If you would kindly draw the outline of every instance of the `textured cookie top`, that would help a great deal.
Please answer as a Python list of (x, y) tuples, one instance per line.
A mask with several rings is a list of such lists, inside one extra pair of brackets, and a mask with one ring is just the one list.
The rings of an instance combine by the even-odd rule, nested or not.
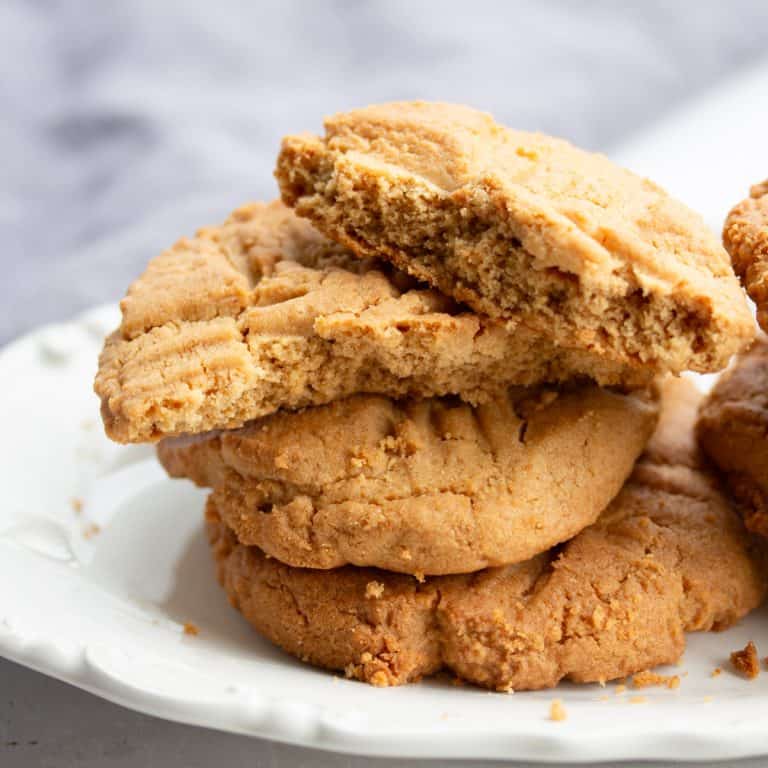
[(158, 455), (169, 473), (215, 488), (216, 507), (244, 544), (253, 544), (285, 563), (300, 567), (331, 568), (350, 563), (414, 574), (459, 573), (524, 560), (569, 538), (593, 522), (620, 489), (655, 426), (657, 406), (649, 394), (619, 395), (590, 384), (562, 391), (554, 389), (513, 389), (476, 408), (447, 397), (396, 402), (379, 396), (361, 395), (295, 413), (280, 413), (252, 423), (240, 430), (161, 442)]
[(731, 489), (744, 506), (745, 519), (749, 528), (768, 537), (768, 339), (760, 336), (748, 353), (739, 357), (733, 367), (722, 376), (702, 406), (698, 426), (698, 436), (703, 449), (724, 473)]
[(749, 197), (735, 206), (729, 214), (724, 225), (723, 236), (724, 244), (731, 256), (735, 270), (742, 280), (748, 292), (758, 306), (758, 321), (763, 329), (768, 331), (768, 179), (766, 181), (751, 188)]
[(95, 384), (108, 434), (121, 442), (153, 441), (161, 436), (240, 426), (248, 420), (277, 410), (327, 402), (357, 392), (379, 392), (390, 396), (456, 394), (476, 403), (504, 386), (568, 379), (581, 373), (603, 383), (640, 384), (648, 380), (648, 372), (603, 355), (557, 347), (548, 335), (479, 316), (385, 265), (359, 259), (320, 234), (280, 203), (248, 205), (234, 212), (222, 226), (201, 230), (195, 238), (182, 240), (152, 261), (121, 302), (122, 325), (106, 342)]
[(558, 549), (519, 564), (473, 574), (416, 579), (379, 570), (348, 567), (322, 572), (286, 566), (239, 542), (221, 521), (214, 496), (209, 503), (209, 530), (222, 582), (232, 602), (261, 633), (302, 659), (378, 685), (402, 684), (447, 667), (464, 679), (498, 690), (544, 688), (564, 678), (579, 682), (605, 681), (678, 660), (684, 649), (684, 632), (726, 628), (760, 603), (765, 594), (766, 573), (762, 557), (715, 480), (701, 464), (691, 438), (697, 395), (687, 382), (672, 382), (674, 404), (684, 404), (687, 454), (680, 439), (667, 443), (682, 421), (660, 427), (651, 453), (642, 458), (634, 475), (596, 523)]
[(374, 106), (327, 118), (324, 139), (306, 134), (284, 138), (276, 172), (284, 200), (326, 233), (364, 256), (375, 253), (482, 312), (524, 321), (535, 328), (549, 331), (560, 343), (602, 351), (609, 350), (659, 370), (717, 370), (753, 335), (753, 325), (726, 253), (700, 218), (653, 183), (611, 163), (605, 156), (584, 152), (563, 141), (500, 126), (487, 114), (455, 105), (414, 102)]

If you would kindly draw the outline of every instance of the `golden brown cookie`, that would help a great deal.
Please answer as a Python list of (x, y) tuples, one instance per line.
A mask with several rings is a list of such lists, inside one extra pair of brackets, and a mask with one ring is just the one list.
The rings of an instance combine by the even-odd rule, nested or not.
[(760, 336), (751, 349), (737, 360), (731, 369), (723, 374), (702, 406), (697, 429), (700, 442), (704, 450), (722, 471), (733, 493), (743, 505), (747, 528), (768, 537), (768, 339)]
[(297, 413), (279, 413), (254, 422), (240, 430), (164, 440), (159, 444), (159, 458), (170, 474), (213, 487), (217, 511), (244, 544), (253, 545), (291, 566), (328, 569), (344, 565), (373, 566), (410, 574), (462, 573), (524, 560), (570, 538), (595, 520), (622, 486), (656, 425), (657, 404), (648, 393), (619, 395), (591, 384), (560, 391), (554, 388), (514, 389), (476, 408), (449, 397), (397, 402), (380, 396), (360, 395)]
[(617, 166), (603, 156), (584, 152), (559, 139), (504, 128), (487, 114), (457, 105), (414, 102), (378, 105), (333, 116), (325, 121), (325, 138), (306, 134), (284, 138), (276, 172), (284, 201), (326, 234), (364, 256), (377, 255), (488, 316), (505, 317), (551, 335), (557, 343), (647, 366), (657, 371), (717, 371), (754, 336), (754, 325), (727, 255), (702, 220), (656, 185)]
[(581, 373), (605, 384), (641, 385), (649, 380), (649, 371), (585, 351), (557, 348), (547, 335), (473, 314), (449, 299), (386, 267), (357, 259), (350, 252), (328, 240), (278, 202), (248, 205), (234, 212), (222, 226), (201, 230), (194, 239), (184, 239), (152, 261), (121, 302), (122, 325), (106, 342), (95, 384), (108, 434), (120, 442), (150, 441), (162, 436), (233, 427), (277, 410), (327, 402), (357, 392), (374, 392), (392, 396), (457, 394), (469, 402), (480, 402), (505, 385), (564, 380)]
[(217, 563), (219, 578), (232, 602), (261, 634), (303, 660), (380, 686), (411, 682), (446, 667), (468, 681), (499, 690), (545, 688), (563, 679), (586, 682), (614, 679), (678, 660), (684, 649), (686, 631), (724, 629), (760, 603), (766, 588), (762, 557), (713, 477), (702, 468), (693, 448), (692, 431), (697, 401), (686, 382), (672, 382), (675, 403), (686, 413), (684, 438), (677, 426), (663, 423), (634, 475), (598, 521), (562, 547), (522, 563), (472, 574), (418, 579), (375, 569), (347, 567), (329, 571), (293, 568), (265, 556), (258, 548), (244, 546), (221, 520), (213, 497), (207, 511), (209, 535)]
[(750, 191), (750, 197), (736, 205), (729, 214), (724, 225), (723, 236), (724, 244), (731, 256), (736, 273), (740, 276), (749, 294), (758, 306), (758, 321), (763, 329), (768, 332), (768, 179), (761, 184), (753, 186)]

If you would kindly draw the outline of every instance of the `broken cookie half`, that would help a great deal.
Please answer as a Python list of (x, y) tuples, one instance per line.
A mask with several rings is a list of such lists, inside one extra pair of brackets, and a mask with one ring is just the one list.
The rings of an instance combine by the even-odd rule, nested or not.
[(651, 182), (613, 164), (604, 156), (583, 151), (559, 139), (505, 128), (485, 113), (451, 104), (413, 102), (378, 105), (327, 118), (324, 137), (305, 134), (285, 138), (275, 171), (284, 201), (326, 234), (362, 256), (377, 256), (487, 315), (512, 321), (549, 335), (556, 343), (662, 372), (717, 371), (754, 336), (754, 324), (725, 250), (699, 217)]
[(641, 386), (653, 375), (646, 368), (587, 350), (558, 347), (550, 336), (523, 326), (481, 316), (380, 262), (362, 260), (324, 236), (278, 201), (268, 204), (250, 204), (235, 211), (223, 225), (201, 230), (193, 239), (183, 239), (154, 259), (121, 302), (122, 324), (107, 340), (100, 358), (95, 388), (102, 401), (102, 415), (109, 437), (121, 442), (154, 441), (164, 436), (235, 427), (272, 412), (326, 403), (356, 393), (376, 393), (394, 397), (456, 394), (469, 403), (481, 403), (506, 386), (568, 380), (583, 375), (605, 385)]

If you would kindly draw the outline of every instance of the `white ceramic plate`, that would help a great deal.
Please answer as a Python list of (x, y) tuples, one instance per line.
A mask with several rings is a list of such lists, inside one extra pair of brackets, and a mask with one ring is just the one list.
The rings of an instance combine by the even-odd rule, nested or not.
[[(147, 447), (118, 447), (103, 437), (91, 381), (103, 334), (118, 323), (115, 309), (96, 308), (73, 323), (43, 328), (9, 346), (0, 356), (0, 419), (6, 438), (0, 445), (5, 491), (0, 512), (0, 654), (128, 707), (174, 720), (322, 748), (375, 755), (581, 761), (633, 758), (714, 759), (768, 753), (768, 673), (751, 684), (727, 672), (727, 653), (751, 640), (768, 640), (768, 615), (764, 610), (725, 634), (692, 636), (683, 665), (673, 671), (684, 676), (679, 690), (653, 689), (616, 693), (616, 686), (561, 686), (557, 691), (502, 695), (435, 681), (383, 691), (304, 666), (258, 638), (228, 605), (216, 583), (201, 527), (204, 493), (184, 482), (167, 480)], [(550, 702), (562, 698), (569, 716), (565, 723), (548, 720)], [(197, 637), (184, 634), (185, 621), (200, 628)], [(726, 670), (716, 679), (710, 673), (718, 665)]]

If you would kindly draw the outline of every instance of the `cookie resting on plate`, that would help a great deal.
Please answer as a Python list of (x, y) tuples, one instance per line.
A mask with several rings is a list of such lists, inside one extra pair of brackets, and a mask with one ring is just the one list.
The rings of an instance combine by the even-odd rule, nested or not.
[(696, 452), (692, 433), (699, 396), (687, 381), (674, 381), (666, 390), (668, 412), (632, 476), (598, 521), (566, 544), (523, 563), (464, 575), (428, 577), (422, 582), (410, 576), (351, 566), (325, 571), (290, 567), (264, 555), (259, 548), (239, 543), (234, 533), (221, 521), (213, 496), (207, 507), (208, 532), (220, 579), (230, 601), (260, 633), (302, 660), (377, 685), (400, 685), (446, 668), (468, 681), (496, 690), (533, 689), (555, 686), (561, 679), (583, 682), (610, 680), (679, 660), (685, 646), (685, 632), (727, 628), (760, 603), (767, 589), (763, 553)]

